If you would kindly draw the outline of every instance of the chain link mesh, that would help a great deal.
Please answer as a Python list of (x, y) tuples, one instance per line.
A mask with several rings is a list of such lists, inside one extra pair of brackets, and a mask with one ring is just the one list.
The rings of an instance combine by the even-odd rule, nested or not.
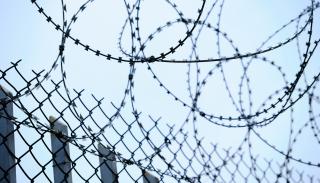
[[(66, 3), (62, 0), (63, 24), (59, 25), (36, 0), (30, 0), (32, 4), (46, 21), (62, 34), (58, 55), (49, 71), (33, 72), (33, 76), (26, 75), (20, 65), (22, 61), (12, 62), (8, 68), (1, 68), (0, 78), (1, 88), (1, 121), (4, 125), (13, 124), (13, 128), (0, 132), (0, 149), (10, 157), (1, 157), (1, 162), (11, 158), (9, 167), (0, 167), (0, 182), (12, 182), (12, 175), (20, 182), (55, 182), (59, 176), (62, 182), (103, 182), (106, 171), (112, 173), (105, 178), (115, 182), (274, 182), (320, 182), (319, 175), (304, 171), (305, 167), (312, 168), (319, 172), (320, 163), (295, 156), (293, 151), (304, 147), (294, 145), (306, 130), (311, 134), (306, 140), (315, 140), (320, 144), (318, 122), (319, 114), (319, 94), (318, 83), (320, 74), (318, 69), (309, 82), (302, 80), (307, 73), (307, 67), (316, 54), (319, 38), (313, 37), (313, 27), (317, 19), (315, 15), (319, 8), (319, 2), (311, 0), (308, 7), (269, 37), (255, 52), (241, 53), (228, 34), (220, 29), (220, 18), (224, 2), (219, 0), (211, 1), (202, 0), (197, 3), (195, 18), (185, 18), (177, 5), (171, 1), (166, 1), (178, 14), (179, 18), (168, 22), (149, 35), (145, 42), (141, 41), (139, 24), (140, 16), (139, 12), (143, 2), (139, 0), (131, 4), (127, 3), (128, 16), (124, 25), (132, 27), (130, 39), (137, 42), (128, 52), (123, 48), (122, 37), (125, 33), (124, 27), (120, 33), (119, 46), (122, 56), (115, 56), (93, 48), (71, 34), (71, 28), (88, 6), (96, 2), (92, 0), (84, 2), (70, 20), (65, 19), (67, 8)], [(127, 85), (123, 92), (123, 98), (116, 102), (90, 95), (84, 90), (69, 89), (66, 79), (67, 72), (64, 68), (66, 41), (73, 42), (87, 51), (110, 62), (115, 62), (129, 66)], [(136, 68), (140, 64), (145, 65), (162, 92), (172, 101), (172, 106), (188, 111), (186, 119), (181, 123), (173, 124), (138, 109), (135, 94)], [(191, 85), (192, 74), (190, 70), (203, 62), (212, 64), (212, 68), (202, 80), (197, 80), (195, 90), (187, 88), (192, 102), (188, 102), (168, 88), (153, 69), (153, 64), (165, 63), (186, 65), (189, 69), (187, 83)], [(257, 111), (252, 108), (254, 85), (250, 81), (250, 64), (257, 60), (274, 68), (280, 73), (285, 85), (273, 91)], [(207, 83), (216, 73), (220, 73), (230, 100), (238, 113), (234, 115), (216, 115), (215, 111), (211, 112), (200, 108), (199, 101)], [(298, 52), (301, 60), (299, 68), (293, 80), (286, 76), (286, 70), (263, 54), (273, 52), (299, 39), (303, 34), (308, 42)], [(233, 47), (235, 55), (231, 56), (221, 56), (222, 42), (217, 41), (218, 58), (201, 59), (197, 53), (197, 41), (202, 29), (212, 30), (217, 36), (218, 40), (223, 38)], [(164, 30), (176, 24), (182, 24), (186, 26), (187, 31), (177, 43), (158, 55), (145, 56), (144, 48)], [(245, 129), (244, 137), (238, 145), (228, 148), (211, 139), (206, 139), (198, 130), (198, 125), (204, 125), (208, 128)], [(276, 122), (284, 114), (289, 114), (290, 120), (289, 144), (285, 147), (274, 146), (260, 131)], [(223, 69), (228, 62), (241, 61), (243, 70), (241, 75), (237, 101), (226, 78), (227, 72)], [(286, 40), (267, 48), (263, 47), (267, 42), (293, 23), (303, 22), (304, 18), (305, 22), (296, 27), (296, 32)], [(188, 60), (168, 58), (185, 45), (191, 39), (193, 55)], [(252, 151), (256, 150), (252, 135), (280, 157), (262, 157)], [(296, 122), (295, 107), (298, 102), (306, 99), (310, 102), (303, 108), (309, 113), (307, 122)], [(213, 26), (207, 18), (216, 14), (218, 24)], [(250, 104), (248, 113), (243, 105), (245, 100)], [(220, 11), (215, 14), (210, 11), (217, 6)], [(195, 78), (200, 77), (200, 69), (197, 68)], [(52, 77), (53, 73), (59, 73), (60, 79)], [(110, 102), (112, 107), (106, 107)], [(298, 48), (302, 45), (298, 42)]]

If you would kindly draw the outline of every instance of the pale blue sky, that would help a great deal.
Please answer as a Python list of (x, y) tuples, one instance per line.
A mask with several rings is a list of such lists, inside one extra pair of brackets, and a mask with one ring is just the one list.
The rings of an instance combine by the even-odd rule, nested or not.
[[(22, 59), (19, 69), (28, 77), (32, 76), (31, 68), (37, 71), (44, 69), (48, 71), (57, 55), (62, 34), (54, 29), (28, 0), (13, 0), (7, 1), (1, 0), (0, 5), (1, 41), (0, 70), (5, 69), (13, 62)], [(225, 0), (221, 21), (221, 30), (227, 34), (242, 53), (253, 52), (275, 31), (301, 13), (312, 1), (304, 0)], [(110, 116), (114, 110), (110, 102), (119, 105), (126, 85), (129, 69), (128, 64), (120, 64), (114, 61), (109, 61), (86, 51), (67, 39), (65, 54), (65, 69), (67, 73), (67, 84), (70, 89), (87, 89), (83, 99), (90, 105), (94, 105), (89, 94), (93, 93), (100, 98), (105, 97), (103, 106)], [(123, 1), (95, 0), (86, 10), (72, 27), (71, 35), (101, 51), (117, 56), (122, 56), (118, 48), (118, 40), (121, 29), (127, 16)], [(138, 64), (135, 77), (135, 90), (136, 104), (147, 126), (147, 120), (149, 115), (155, 119), (162, 117), (160, 126), (165, 128), (166, 124), (180, 126), (188, 113), (188, 109), (182, 107), (170, 97), (166, 93), (152, 77), (145, 64)], [(253, 95), (253, 111), (255, 111), (270, 94), (284, 86), (280, 73), (274, 68), (260, 60), (254, 60), (249, 69), (249, 74)], [(200, 108), (210, 114), (233, 115), (237, 114), (226, 92), (220, 72), (215, 71), (214, 75), (209, 78), (200, 98), (199, 103)], [(140, 27), (142, 41), (159, 26), (163, 25), (168, 21), (175, 21), (178, 17), (176, 13), (164, 0), (144, 0), (141, 9)], [(187, 64), (176, 64), (154, 63), (150, 66), (167, 88), (187, 103), (191, 103), (187, 89)], [(205, 140), (204, 147), (210, 147), (210, 142), (219, 144), (220, 148), (237, 147), (244, 136), (246, 129), (231, 129), (217, 126), (199, 117), (197, 122), (199, 133)], [(280, 66), (290, 82), (298, 71), (300, 62), (297, 55), (296, 41), (293, 42), (275, 51), (263, 55)], [(290, 122), (289, 113), (284, 113), (269, 126), (256, 130), (264, 137), (282, 150), (286, 150), (287, 146)], [(147, 56), (159, 54), (169, 48), (185, 35), (186, 30), (183, 24), (176, 24), (157, 35), (144, 51)], [(307, 161), (320, 162), (319, 155), (320, 150), (319, 145), (307, 128), (294, 146), (293, 155)], [(216, 34), (213, 30), (204, 29), (198, 41), (198, 51), (200, 58), (217, 57)], [(224, 65), (227, 80), (230, 85), (231, 92), (238, 102), (238, 87), (243, 70), (238, 59)], [(280, 161), (284, 158), (268, 147), (252, 134), (252, 139), (254, 154), (260, 154), (260, 158), (274, 159)], [(303, 99), (294, 107), (295, 133), (309, 119), (307, 105), (307, 99)], [(47, 1), (38, 1), (47, 13), (61, 25), (61, 2)], [(176, 3), (187, 18), (194, 18), (197, 14), (196, 9), (201, 6), (201, 1), (189, 1), (177, 0)], [(282, 42), (295, 33), (295, 22), (269, 41), (264, 48), (275, 45)], [(320, 71), (319, 52), (317, 50), (308, 68), (307, 80), (311, 81), (312, 77)], [(191, 44), (188, 40), (185, 45), (173, 55), (168, 57), (174, 59), (189, 58)], [(68, 21), (84, 1), (75, 2), (66, 0)], [(221, 55), (230, 56), (234, 54), (229, 43), (221, 37)], [(298, 169), (314, 175), (320, 175), (320, 170), (296, 163), (291, 164)], [(130, 27), (126, 27), (123, 43), (126, 50), (131, 50)], [(200, 79), (203, 79), (209, 70), (214, 67), (214, 63), (198, 64), (201, 69)], [(314, 38), (319, 38), (319, 10), (315, 11)], [(217, 5), (208, 20), (212, 25), (216, 26), (218, 9)], [(23, 82), (9, 75), (10, 81), (23, 88)], [(305, 50), (306, 32), (301, 35), (301, 50)], [(60, 68), (52, 73), (52, 78), (58, 81), (60, 77)], [(124, 115), (130, 116), (131, 109), (129, 100)], [(184, 129), (192, 135), (192, 126), (190, 122)], [(154, 135), (153, 140), (160, 143), (164, 140)], [(304, 16), (301, 20), (300, 26), (304, 24), (308, 17)], [(248, 110), (248, 101), (245, 96), (244, 105)], [(191, 83), (195, 89), (194, 77)], [(196, 64), (192, 64), (193, 74)], [(119, 121), (119, 129), (124, 128)], [(206, 6), (204, 13), (211, 7)], [(304, 86), (302, 81), (298, 86)], [(319, 105), (314, 109), (319, 111)], [(207, 3), (212, 5), (212, 0)], [(129, 144), (131, 139), (126, 139)], [(219, 0), (218, 5), (223, 1)], [(47, 113), (52, 112), (48, 109)]]

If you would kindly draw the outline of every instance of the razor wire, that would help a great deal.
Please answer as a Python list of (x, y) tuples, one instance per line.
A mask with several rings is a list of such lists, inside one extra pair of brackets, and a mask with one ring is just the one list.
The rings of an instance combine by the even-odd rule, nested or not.
[[(308, 167), (319, 170), (320, 161), (312, 161), (296, 155), (293, 151), (303, 147), (296, 145), (305, 131), (309, 133), (308, 141), (314, 140), (316, 145), (320, 144), (319, 133), (319, 106), (320, 100), (318, 84), (320, 73), (318, 69), (311, 77), (307, 67), (316, 61), (317, 49), (320, 39), (316, 33), (318, 20), (315, 14), (319, 12), (320, 2), (313, 0), (300, 13), (274, 32), (255, 51), (243, 53), (229, 34), (220, 25), (225, 0), (203, 0), (195, 2), (194, 11), (195, 17), (185, 17), (184, 13), (174, 1), (164, 0), (178, 16), (158, 27), (144, 39), (140, 22), (142, 16), (140, 11), (144, 1), (137, 0), (131, 3), (124, 0), (127, 17), (120, 31), (117, 45), (121, 55), (112, 54), (89, 44), (72, 34), (73, 27), (96, 1), (90, 0), (84, 2), (69, 20), (66, 1), (61, 0), (62, 20), (55, 20), (45, 9), (40, 1), (30, 0), (33, 7), (49, 26), (61, 34), (58, 53), (49, 70), (33, 71), (33, 77), (26, 76), (20, 65), (24, 60), (13, 61), (8, 68), (1, 68), (1, 90), (5, 95), (1, 100), (1, 118), (14, 123), (14, 130), (5, 136), (1, 135), (1, 146), (10, 151), (6, 142), (14, 133), (16, 141), (16, 152), (9, 152), (14, 160), (13, 166), (6, 169), (0, 168), (3, 173), (0, 182), (10, 182), (8, 176), (15, 166), (17, 172), (16, 176), (24, 177), (23, 181), (36, 182), (53, 182), (52, 167), (59, 166), (53, 157), (57, 154), (51, 148), (50, 137), (55, 136), (66, 146), (70, 146), (70, 154), (67, 158), (72, 167), (65, 174), (64, 182), (69, 182), (66, 175), (71, 174), (74, 182), (102, 182), (101, 170), (102, 164), (98, 162), (99, 158), (117, 163), (117, 172), (113, 172), (116, 182), (143, 182), (146, 173), (150, 173), (157, 177), (159, 182), (320, 182), (319, 175), (305, 173), (302, 167)], [(117, 63), (128, 66), (127, 80), (120, 100), (116, 101), (100, 98), (93, 94), (89, 97), (85, 90), (72, 89), (68, 86), (65, 51), (69, 42), (73, 42), (75, 46), (110, 63)], [(187, 111), (183, 121), (170, 123), (162, 119), (165, 116), (155, 117), (139, 108), (139, 97), (136, 97), (135, 85), (137, 81), (136, 70), (142, 66), (149, 73), (148, 77), (159, 86), (159, 96), (164, 94), (174, 107)], [(283, 85), (270, 93), (260, 106), (254, 108), (255, 99), (252, 94), (257, 89), (252, 82), (250, 67), (254, 64), (267, 65), (278, 73)], [(225, 115), (201, 106), (200, 102), (210, 83), (218, 74), (235, 112)], [(186, 80), (188, 97), (177, 95), (174, 88), (170, 88), (157, 73), (157, 64), (169, 64), (187, 68)], [(245, 133), (237, 146), (231, 148), (221, 147), (223, 142), (217, 142), (199, 133), (199, 125), (204, 125), (208, 128), (244, 129)], [(293, 77), (288, 77), (284, 67), (266, 55), (277, 51), (289, 44), (296, 44), (299, 66)], [(289, 120), (284, 121), (290, 125), (287, 147), (279, 147), (262, 134), (262, 130), (275, 123), (285, 114), (289, 115)], [(175, 44), (161, 50), (158, 55), (150, 55), (144, 50), (153, 49), (148, 46), (164, 31), (180, 24), (187, 30), (179, 36)], [(211, 31), (216, 35), (216, 57), (206, 58), (201, 56), (198, 41), (204, 30)], [(228, 64), (237, 64), (242, 69), (236, 96), (227, 78), (229, 73), (226, 68)], [(281, 158), (260, 157), (255, 151), (253, 136), (277, 154)], [(303, 100), (309, 101), (304, 107), (309, 119), (302, 122), (295, 116), (297, 111), (295, 107)], [(294, 27), (294, 33), (278, 43), (269, 45), (269, 42), (290, 26)], [(175, 54), (188, 43), (191, 48), (183, 58), (171, 59)], [(59, 122), (66, 125), (69, 132), (65, 134), (53, 127)], [(234, 55), (223, 55), (224, 44), (229, 44)], [(100, 152), (99, 146), (105, 147), (115, 158)], [(12, 104), (15, 111), (12, 117), (7, 107)], [(218, 20), (215, 25), (208, 19), (213, 16)], [(203, 64), (207, 64), (205, 70), (206, 74), (202, 75)], [(124, 39), (127, 33), (130, 37), (129, 41)], [(111, 104), (111, 108), (106, 109), (105, 104)], [(131, 44), (129, 49), (123, 45)], [(56, 73), (60, 77), (52, 77)]]

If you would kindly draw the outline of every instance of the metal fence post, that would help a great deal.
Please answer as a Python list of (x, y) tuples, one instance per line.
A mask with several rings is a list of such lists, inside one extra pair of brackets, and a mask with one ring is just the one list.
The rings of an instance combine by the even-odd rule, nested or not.
[(14, 128), (14, 124), (8, 118), (9, 116), (9, 118), (13, 116), (13, 106), (12, 102), (7, 103), (11, 95), (12, 98), (12, 94), (0, 85), (0, 98), (1, 102), (0, 107), (0, 183), (16, 183), (16, 175), (15, 158), (14, 153), (15, 155), (15, 149), (14, 132), (13, 134)]
[(111, 151), (109, 150), (101, 144), (99, 142), (98, 147), (99, 152), (103, 157), (99, 157), (100, 166), (101, 178), (103, 183), (118, 183), (117, 172), (116, 159), (115, 154)]
[(160, 182), (158, 178), (146, 171), (142, 171), (143, 173), (143, 183), (158, 183)]
[(53, 158), (54, 183), (72, 183), (71, 164), (69, 146), (67, 139), (63, 136), (68, 134), (68, 127), (55, 119), (54, 117), (50, 117), (49, 121), (50, 121), (52, 129), (57, 133), (51, 133), (51, 142)]

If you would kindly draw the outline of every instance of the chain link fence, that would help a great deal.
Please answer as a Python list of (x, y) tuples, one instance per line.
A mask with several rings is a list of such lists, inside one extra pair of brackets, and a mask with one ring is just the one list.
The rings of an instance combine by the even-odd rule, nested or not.
[[(163, 25), (149, 35), (145, 42), (141, 41), (139, 24), (140, 16), (139, 12), (143, 2), (139, 0), (131, 4), (125, 3), (129, 14), (124, 24), (131, 27), (130, 40), (138, 42), (128, 51), (124, 50), (121, 43), (125, 30), (120, 31), (119, 46), (122, 56), (115, 56), (93, 48), (71, 34), (71, 27), (85, 10), (96, 1), (91, 0), (84, 2), (70, 20), (66, 20), (67, 6), (65, 2), (61, 1), (63, 24), (58, 24), (36, 0), (30, 0), (32, 4), (47, 22), (63, 35), (57, 57), (49, 70), (33, 71), (32, 76), (26, 74), (21, 66), (22, 60), (12, 62), (10, 66), (0, 70), (1, 95), (0, 142), (0, 183), (31, 182), (105, 182), (142, 182), (146, 183), (167, 182), (320, 182), (319, 175), (308, 172), (306, 167), (319, 171), (320, 163), (297, 157), (294, 151), (305, 147), (296, 145), (306, 130), (309, 135), (305, 142), (313, 140), (320, 144), (318, 123), (319, 113), (319, 69), (314, 73), (311, 80), (304, 80), (305, 75), (309, 75), (307, 67), (318, 52), (319, 39), (315, 35), (319, 2), (311, 0), (308, 7), (269, 37), (255, 52), (247, 53), (240, 52), (226, 32), (220, 28), (220, 19), (225, 1), (198, 0), (194, 18), (186, 18), (173, 1), (166, 1), (180, 17)], [(115, 102), (89, 94), (83, 90), (70, 89), (66, 81), (67, 74), (64, 65), (66, 59), (64, 54), (67, 40), (91, 53), (108, 61), (128, 65), (127, 82), (122, 98)], [(183, 122), (170, 123), (159, 117), (155, 117), (144, 111), (138, 111), (139, 101), (135, 96), (136, 69), (139, 64), (145, 65), (162, 92), (169, 98), (175, 108), (182, 108), (187, 111), (187, 116)], [(197, 79), (195, 90), (189, 87), (187, 91), (192, 102), (188, 102), (168, 88), (153, 69), (153, 64), (160, 63), (180, 64), (188, 67), (187, 82), (191, 87), (191, 77), (200, 78), (199, 64), (210, 63), (213, 69), (209, 70), (203, 80)], [(285, 84), (271, 93), (258, 109), (254, 109), (252, 103), (255, 99), (252, 94), (255, 90), (254, 84), (250, 83), (250, 73), (249, 66), (256, 60), (273, 68), (280, 74)], [(200, 97), (204, 92), (207, 83), (216, 73), (220, 73), (229, 98), (237, 113), (228, 115), (217, 115), (215, 111), (205, 110), (200, 107)], [(219, 52), (223, 49), (222, 42), (217, 41), (218, 57), (214, 58), (201, 59), (197, 53), (197, 38), (203, 29), (213, 30), (218, 39), (224, 39), (234, 50), (235, 55), (223, 57)], [(263, 55), (268, 52), (274, 52), (296, 40), (298, 44), (298, 54), (301, 60), (298, 70), (293, 79), (287, 77), (285, 69)], [(164, 30), (176, 24), (184, 24), (187, 31), (177, 43), (158, 55), (145, 56), (144, 48)], [(201, 124), (205, 128), (245, 129), (243, 137), (237, 145), (228, 148), (200, 133), (198, 128)], [(261, 130), (275, 123), (284, 114), (289, 115), (289, 144), (285, 147), (278, 147), (263, 136)], [(238, 93), (238, 102), (232, 91), (226, 77), (227, 73), (224, 69), (228, 63), (236, 61), (243, 63)], [(295, 33), (287, 39), (267, 48), (262, 47), (280, 32), (297, 22)], [(192, 43), (191, 56), (188, 60), (170, 59), (170, 56), (180, 49), (190, 39)], [(253, 136), (279, 156), (279, 158), (261, 156), (253, 151), (257, 150), (254, 145)], [(308, 112), (307, 122), (300, 122), (294, 114), (297, 102), (308, 99), (308, 104), (302, 108)], [(219, 19), (217, 26), (210, 24), (209, 17), (215, 15)], [(303, 48), (298, 40), (305, 35), (307, 42)], [(190, 71), (195, 64), (197, 68), (195, 76)], [(244, 100), (249, 103), (249, 110), (245, 110)], [(215, 14), (210, 11), (217, 6), (219, 11)], [(59, 73), (59, 77), (52, 77), (53, 73)], [(168, 107), (160, 106), (161, 110)]]

